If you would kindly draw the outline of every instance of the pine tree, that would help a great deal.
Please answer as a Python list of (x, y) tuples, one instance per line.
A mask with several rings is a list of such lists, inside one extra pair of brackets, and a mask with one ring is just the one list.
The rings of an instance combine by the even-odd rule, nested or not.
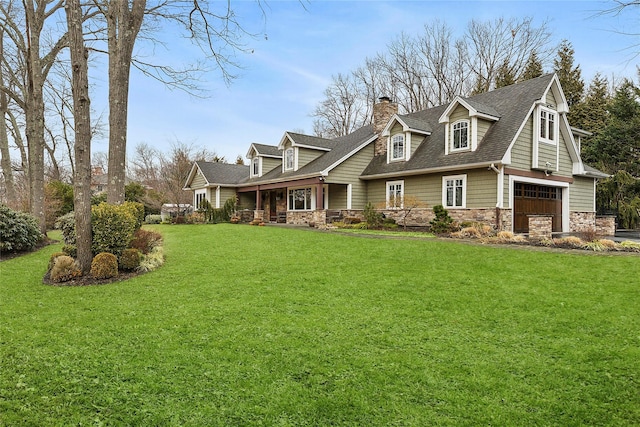
[(609, 104), (609, 111), (610, 115), (606, 128), (593, 140), (593, 151), (598, 160), (598, 166), (602, 168), (609, 173), (615, 173), (620, 170), (624, 170), (636, 177), (640, 177), (640, 88), (634, 85), (632, 81), (625, 79), (617, 90), (612, 100)]
[(591, 82), (587, 91), (584, 101), (577, 104), (572, 107), (572, 121), (569, 125), (591, 132), (592, 135), (582, 139), (581, 151), (583, 160), (590, 164), (596, 164), (598, 161), (598, 153), (594, 149), (594, 141), (598, 139), (600, 135), (605, 129), (609, 122), (609, 104), (611, 101), (611, 96), (609, 92), (609, 84), (607, 78), (597, 73)]
[(495, 82), (496, 88), (508, 86), (516, 83), (516, 78), (508, 62), (505, 60), (502, 65), (498, 68)]
[(532, 51), (529, 57), (524, 71), (519, 79), (519, 82), (542, 76), (543, 74), (543, 69), (542, 64), (538, 57), (536, 52)]
[[(584, 92), (584, 81), (582, 80), (580, 66), (578, 65), (574, 66), (574, 49), (569, 41), (563, 40), (560, 45), (557, 57), (554, 61), (554, 69), (557, 74), (569, 107), (580, 102), (582, 100)], [(570, 123), (572, 118), (570, 112), (569, 117)]]

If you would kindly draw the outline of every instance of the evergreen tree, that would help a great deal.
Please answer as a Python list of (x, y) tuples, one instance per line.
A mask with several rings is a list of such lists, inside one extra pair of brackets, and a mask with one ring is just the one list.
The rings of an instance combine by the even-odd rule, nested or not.
[[(557, 57), (554, 61), (554, 69), (557, 74), (569, 107), (581, 102), (584, 92), (584, 81), (582, 80), (580, 66), (578, 65), (574, 66), (574, 49), (569, 41), (563, 40), (560, 45)], [(571, 110), (568, 117), (570, 122), (572, 122)]]
[(542, 76), (543, 74), (543, 69), (542, 64), (537, 55), (536, 51), (532, 51), (528, 59), (525, 70), (523, 72), (519, 80), (519, 82)]
[(635, 177), (640, 177), (640, 88), (636, 87), (632, 81), (625, 79), (617, 90), (609, 106), (609, 115), (608, 124), (602, 132), (593, 140), (593, 151), (598, 160), (598, 166), (608, 173), (615, 173), (620, 170), (625, 170)]
[(508, 61), (505, 60), (499, 68), (498, 67), (495, 83), (497, 88), (508, 86), (516, 83), (516, 78), (510, 66), (509, 65)]
[(598, 163), (598, 152), (594, 150), (594, 146), (593, 142), (598, 139), (601, 134), (605, 129), (609, 122), (609, 104), (612, 100), (608, 89), (609, 85), (607, 78), (597, 73), (591, 82), (587, 91), (584, 101), (577, 104), (572, 107), (572, 120), (570, 125), (591, 132), (591, 136), (582, 139), (581, 151), (583, 160), (589, 164), (594, 164)]

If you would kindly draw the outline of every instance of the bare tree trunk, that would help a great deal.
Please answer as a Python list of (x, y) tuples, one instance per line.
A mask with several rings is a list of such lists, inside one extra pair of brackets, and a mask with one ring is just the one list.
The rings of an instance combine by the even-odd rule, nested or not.
[[(0, 91), (0, 164), (3, 174), (7, 201), (9, 206), (15, 207), (16, 199), (16, 194), (10, 155), (9, 146), (8, 130), (6, 124), (6, 115), (8, 111), (8, 96), (4, 91)], [(0, 27), (0, 57), (4, 56), (4, 30)], [(0, 67), (0, 87), (4, 86), (4, 73)]]
[(83, 273), (88, 273), (91, 267), (92, 255), (91, 247), (92, 243), (91, 226), (91, 129), (89, 87), (88, 78), (88, 51), (85, 47), (84, 43), (82, 23), (82, 11), (79, 0), (68, 0), (66, 6), (72, 73), (72, 84), (75, 136), (74, 152), (75, 156), (74, 195), (77, 260)]
[(62, 1), (47, 9), (49, 2), (29, 0), (23, 0), (26, 25), (26, 81), (25, 110), (26, 122), (25, 133), (27, 138), (29, 171), (30, 197), (30, 211), (38, 221), (42, 232), (46, 232), (45, 212), (44, 175), (44, 105), (43, 88), (46, 77), (57, 55), (66, 44), (66, 35), (58, 40), (47, 55), (41, 57), (41, 49), (40, 40), (45, 20), (54, 15), (55, 10), (61, 7)]
[(133, 48), (144, 17), (146, 5), (146, 0), (133, 0), (129, 10), (129, 2), (122, 0), (109, 0), (106, 14), (108, 34), (109, 66), (109, 153), (107, 199), (108, 203), (117, 204), (123, 203), (125, 199), (126, 159), (128, 100), (130, 71)]

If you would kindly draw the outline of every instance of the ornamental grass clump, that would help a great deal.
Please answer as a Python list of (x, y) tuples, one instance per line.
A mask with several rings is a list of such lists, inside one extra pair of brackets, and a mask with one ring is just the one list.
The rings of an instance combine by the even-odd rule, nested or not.
[(56, 257), (50, 272), (50, 280), (56, 283), (65, 282), (82, 276), (82, 273), (76, 261), (70, 257), (65, 255), (61, 255)]
[(130, 244), (130, 247), (138, 250), (144, 254), (147, 254), (152, 251), (153, 248), (158, 246), (162, 244), (162, 237), (159, 233), (149, 230), (139, 229), (134, 233), (134, 237)]
[(64, 252), (54, 252), (50, 257), (48, 266), (47, 271), (51, 271), (55, 263), (56, 259), (60, 256), (67, 256), (69, 255)]
[(100, 253), (94, 257), (92, 262), (90, 271), (92, 276), (97, 279), (106, 279), (116, 277), (118, 274), (118, 262), (117, 257), (113, 254), (104, 252)]
[(151, 252), (143, 256), (143, 258), (137, 270), (138, 272), (143, 273), (149, 272), (154, 270), (160, 267), (164, 262), (164, 258), (162, 245), (152, 248)]

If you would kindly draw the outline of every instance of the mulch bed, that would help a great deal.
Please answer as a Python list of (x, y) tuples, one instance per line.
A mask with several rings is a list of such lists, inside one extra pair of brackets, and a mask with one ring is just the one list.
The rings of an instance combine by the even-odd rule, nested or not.
[(44, 277), (42, 283), (53, 286), (82, 286), (103, 285), (127, 280), (145, 273), (141, 273), (134, 271), (130, 272), (119, 272), (118, 275), (112, 278), (104, 279), (98, 279), (89, 274), (80, 277), (75, 279), (63, 282), (55, 282), (50, 279), (48, 271)]

